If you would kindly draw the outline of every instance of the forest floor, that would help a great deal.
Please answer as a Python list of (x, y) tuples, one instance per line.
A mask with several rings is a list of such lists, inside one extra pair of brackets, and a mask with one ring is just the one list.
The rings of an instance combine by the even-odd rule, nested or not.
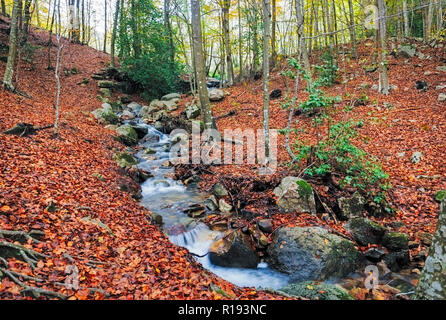
[[(215, 276), (202, 268), (186, 250), (170, 243), (166, 235), (150, 221), (150, 213), (126, 192), (120, 190), (121, 184), (132, 184), (112, 158), (115, 152), (125, 148), (114, 140), (112, 132), (97, 123), (90, 112), (102, 105), (96, 97), (98, 88), (94, 80), (83, 86), (78, 83), (104, 67), (109, 61), (109, 56), (86, 46), (73, 44), (62, 39), (63, 48), (62, 59), (61, 123), (59, 137), (54, 137), (52, 128), (38, 131), (28, 137), (0, 134), (0, 230), (44, 231), (45, 235), (41, 242), (27, 241), (24, 246), (46, 255), (32, 269), (29, 264), (15, 258), (8, 259), (8, 270), (35, 278), (26, 281), (21, 277), (16, 277), (28, 285), (66, 295), (70, 299), (271, 299), (283, 297), (247, 288), (239, 288)], [(27, 94), (29, 98), (0, 89), (0, 132), (22, 122), (42, 126), (54, 123), (56, 84), (53, 70), (47, 70), (47, 32), (35, 30), (29, 36), (35, 50), (32, 62), (20, 61), (17, 88)], [(23, 299), (21, 286), (5, 275), (0, 282), (0, 299)], [(67, 289), (64, 285), (69, 265), (75, 265), (79, 271), (79, 290)], [(8, 39), (7, 24), (0, 24), (0, 48), (4, 49)], [(56, 48), (55, 44), (51, 48), (52, 67), (55, 65)], [(2, 78), (6, 63), (0, 61), (0, 74)], [(0, 243), (13, 241), (0, 235)], [(71, 73), (72, 68), (78, 69), (76, 74)]]
[[(107, 65), (109, 56), (86, 46), (77, 45), (61, 40), (64, 45), (62, 59), (61, 125), (59, 136), (54, 138), (52, 129), (41, 130), (27, 137), (0, 134), (0, 230), (45, 231), (45, 237), (39, 243), (29, 239), (24, 245), (48, 256), (31, 268), (28, 263), (14, 258), (8, 259), (8, 270), (33, 277), (26, 284), (66, 295), (70, 299), (273, 299), (282, 297), (250, 288), (238, 288), (203, 269), (186, 250), (173, 245), (159, 228), (151, 223), (149, 212), (119, 186), (132, 183), (113, 160), (114, 153), (125, 148), (113, 138), (113, 132), (98, 124), (90, 113), (102, 104), (97, 98), (97, 84), (93, 80), (83, 86), (79, 83)], [(341, 73), (351, 79), (345, 84), (337, 84), (323, 90), (329, 95), (340, 95), (343, 99), (331, 114), (335, 120), (350, 118), (363, 119), (365, 123), (355, 144), (377, 157), (390, 177), (392, 188), (389, 195), (397, 213), (390, 217), (373, 219), (387, 225), (394, 221), (403, 221), (404, 225), (399, 231), (409, 233), (411, 240), (419, 241), (417, 232), (434, 233), (439, 206), (432, 197), (436, 190), (446, 189), (446, 106), (437, 100), (436, 85), (446, 84), (446, 74), (435, 69), (443, 63), (438, 52), (430, 48), (423, 49), (423, 53), (431, 55), (431, 60), (411, 59), (409, 63), (402, 59), (390, 59), (389, 79), (398, 89), (384, 97), (371, 89), (357, 90), (362, 83), (377, 84), (377, 73), (364, 73), (363, 63), (372, 59), (371, 47), (361, 46), (358, 51), (359, 59), (340, 63)], [(48, 70), (47, 32), (34, 30), (29, 37), (35, 49), (32, 62), (20, 61), (17, 88), (28, 94), (29, 98), (0, 89), (0, 132), (22, 122), (42, 126), (54, 123), (56, 83), (53, 70)], [(236, 116), (223, 118), (217, 121), (218, 128), (261, 128), (262, 85), (260, 81), (251, 81), (226, 89), (229, 94), (223, 101), (213, 104), (214, 117), (232, 110), (238, 110)], [(265, 211), (261, 204), (274, 204), (273, 188), (282, 177), (290, 174), (290, 169), (286, 167), (289, 157), (284, 147), (284, 137), (279, 135), (278, 158), (281, 165), (274, 176), (262, 179), (271, 183), (268, 189), (249, 195), (258, 198), (247, 209)], [(284, 214), (273, 212), (272, 216), (276, 227), (283, 225), (324, 225), (348, 236), (341, 222), (327, 221), (318, 216), (298, 213)], [(255, 166), (220, 165), (208, 168), (213, 174), (203, 174), (202, 188), (208, 189), (218, 180), (228, 177), (257, 177)], [(270, 104), (270, 128), (283, 129), (286, 125), (289, 113), (280, 106), (284, 99), (275, 99)], [(7, 276), (0, 281), (0, 299), (23, 299), (21, 286)], [(66, 267), (70, 265), (77, 265), (80, 276), (80, 290), (71, 290), (62, 285), (67, 276)], [(310, 119), (298, 115), (299, 123), (294, 126), (308, 130), (301, 137), (314, 141), (316, 135)], [(346, 114), (343, 108), (365, 93), (373, 101)], [(270, 89), (287, 89), (278, 70), (272, 73)], [(0, 51), (8, 43), (7, 24), (0, 24)], [(416, 80), (425, 80), (431, 86), (425, 93), (413, 88)], [(413, 151), (423, 152), (423, 160), (417, 164), (411, 164), (410, 157)], [(313, 187), (323, 196), (323, 185), (313, 183)], [(3, 76), (6, 63), (0, 60), (0, 76)], [(308, 95), (300, 89), (299, 100), (304, 100)], [(54, 67), (56, 49), (53, 45), (51, 55)], [(394, 108), (383, 108), (384, 102), (390, 103)], [(0, 243), (12, 240), (0, 237)], [(260, 212), (270, 217), (272, 212)], [(396, 156), (405, 151), (403, 158)]]

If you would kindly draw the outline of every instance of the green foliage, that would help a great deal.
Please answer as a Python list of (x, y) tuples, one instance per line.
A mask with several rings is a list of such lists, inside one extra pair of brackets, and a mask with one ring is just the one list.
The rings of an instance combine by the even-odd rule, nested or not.
[(308, 100), (302, 102), (299, 106), (304, 113), (308, 114), (312, 114), (333, 105), (335, 102), (339, 101), (339, 97), (327, 97), (323, 91), (315, 86), (314, 84), (310, 84), (306, 89), (309, 94)]
[(182, 69), (181, 65), (171, 61), (169, 38), (168, 32), (164, 25), (161, 12), (155, 6), (152, 0), (135, 0), (135, 5), (130, 5), (122, 10), (117, 42), (123, 70), (127, 72), (130, 78), (141, 85), (144, 90), (143, 96), (148, 99), (157, 98), (162, 95), (175, 91), (179, 75)]
[(342, 174), (341, 186), (344, 187), (348, 186), (356, 188), (367, 194), (377, 203), (383, 203), (386, 197), (385, 193), (390, 187), (388, 181), (388, 176), (383, 170), (379, 163), (364, 151), (353, 145), (351, 140), (357, 136), (356, 127), (362, 126), (362, 121), (349, 121), (345, 122), (339, 122), (331, 126), (327, 137), (314, 145), (297, 142), (296, 145), (299, 151), (295, 160), (300, 161), (309, 159), (312, 165), (307, 168), (305, 173), (311, 176), (338, 173)]
[(315, 82), (315, 86), (329, 86), (333, 85), (336, 81), (338, 77), (338, 72), (339, 68), (338, 68), (336, 60), (331, 52), (327, 52), (322, 55), (323, 64), (319, 66), (316, 65), (315, 68), (318, 73), (319, 77)]

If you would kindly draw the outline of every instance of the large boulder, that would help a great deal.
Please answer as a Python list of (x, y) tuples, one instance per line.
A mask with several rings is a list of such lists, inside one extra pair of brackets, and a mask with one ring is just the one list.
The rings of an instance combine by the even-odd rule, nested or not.
[(209, 256), (211, 263), (219, 266), (226, 267), (251, 268), (256, 268), (260, 259), (249, 244), (249, 237), (238, 231), (233, 231), (233, 230), (225, 233), (223, 237), (212, 244), (209, 250)]
[(293, 283), (288, 285), (278, 290), (279, 292), (283, 292), (289, 295), (306, 298), (313, 300), (355, 300), (345, 289), (338, 285), (322, 283), (311, 281), (303, 281), (305, 282)]
[(278, 205), (283, 211), (288, 212), (292, 212), (296, 211), (301, 212), (306, 212), (314, 214), (316, 213), (316, 208), (314, 195), (311, 186), (304, 180), (297, 177), (287, 176), (282, 180), (280, 185), (276, 188), (274, 190), (275, 195), (278, 197)]
[(393, 232), (389, 232), (384, 235), (383, 240), (383, 245), (390, 250), (395, 251), (403, 250), (407, 250), (408, 248), (409, 236), (403, 233)]
[(174, 111), (178, 109), (178, 106), (176, 102), (176, 99), (170, 99), (172, 100), (164, 101), (163, 100), (164, 107), (169, 111)]
[(407, 58), (411, 58), (415, 56), (416, 51), (416, 47), (414, 47), (410, 45), (400, 45), (397, 52), (397, 56), (400, 57)]
[(118, 134), (118, 139), (123, 143), (126, 145), (130, 146), (135, 145), (138, 143), (138, 137), (137, 133), (133, 127), (129, 125), (123, 125), (119, 127), (116, 130)]
[(178, 93), (171, 93), (166, 95), (161, 98), (162, 101), (168, 101), (174, 99), (180, 99), (181, 97), (182, 96)]
[(125, 168), (129, 168), (137, 164), (137, 160), (131, 155), (129, 153), (123, 152), (119, 152), (114, 155), (114, 159), (118, 164), (121, 167)]
[(354, 244), (350, 241), (333, 234), (322, 228), (318, 227), (286, 227), (276, 231), (272, 242), (268, 248), (268, 262), (270, 267), (284, 273), (289, 274), (294, 281), (319, 280), (323, 280), (332, 277), (340, 277), (345, 276), (355, 270), (359, 261), (360, 256), (356, 250)]
[(149, 106), (143, 106), (140, 112), (140, 117), (143, 118), (149, 118), (151, 115), (153, 113), (157, 111), (158, 111), (158, 109), (151, 105)]
[(356, 242), (360, 245), (365, 246), (369, 244), (377, 244), (381, 243), (384, 236), (388, 229), (368, 219), (364, 218), (354, 218), (347, 223), (346, 227), (349, 231)]
[(186, 111), (186, 115), (188, 119), (195, 119), (200, 116), (201, 111), (199, 107), (195, 105), (190, 105), (192, 106), (188, 106), (185, 111)]
[(211, 89), (209, 89), (208, 92), (209, 100), (212, 101), (219, 101), (223, 99), (224, 99), (225, 96), (223, 91), (219, 89), (213, 88)]
[[(120, 121), (119, 120), (118, 116), (111, 110), (111, 107), (109, 104), (104, 104), (106, 107), (95, 109), (97, 110), (92, 111), (93, 116), (97, 119), (99, 123), (104, 124), (116, 124)], [(108, 109), (107, 105), (110, 106)]]

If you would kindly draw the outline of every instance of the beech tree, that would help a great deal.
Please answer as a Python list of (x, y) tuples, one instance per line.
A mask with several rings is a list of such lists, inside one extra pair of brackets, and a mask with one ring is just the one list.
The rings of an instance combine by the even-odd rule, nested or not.
[(192, 25), (193, 43), (193, 47), (195, 66), (196, 72), (195, 72), (197, 79), (196, 79), (198, 90), (198, 92), (203, 119), (205, 129), (215, 128), (215, 122), (214, 124), (207, 88), (206, 83), (205, 62), (202, 44), (201, 19), (200, 6), (200, 0), (191, 0), (191, 11)]
[(14, 0), (11, 21), (10, 33), (9, 38), (9, 52), (3, 80), (3, 87), (14, 92), (15, 88), (12, 82), (17, 52), (17, 36), (18, 20), (19, 4), (20, 0)]

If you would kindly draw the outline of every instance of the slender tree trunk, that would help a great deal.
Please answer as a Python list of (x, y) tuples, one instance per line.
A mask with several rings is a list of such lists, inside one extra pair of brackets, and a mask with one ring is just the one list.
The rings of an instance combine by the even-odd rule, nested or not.
[(164, 0), (164, 22), (169, 36), (170, 54), (170, 58), (172, 66), (172, 68), (174, 68), (175, 58), (175, 50), (173, 38), (173, 33), (170, 20), (170, 0)]
[(303, 7), (304, 9), (304, 0), (295, 0), (297, 19), (298, 29), (299, 45), (299, 49), (301, 52), (301, 54), (304, 66), (305, 71), (310, 78), (311, 76), (311, 70), (307, 49), (306, 42), (303, 30), (304, 24)]
[(387, 69), (386, 50), (386, 11), (385, 7), (384, 0), (377, 0), (379, 15), (379, 27), (377, 40), (379, 60), (379, 91), (385, 95), (389, 94), (389, 85)]
[(426, 39), (429, 40), (431, 36), (432, 32), (433, 19), (434, 9), (433, 0), (429, 0), (428, 12), (427, 17), (427, 23), (426, 30), (427, 34)]
[(237, 2), (238, 18), (238, 44), (239, 64), (239, 80), (242, 81), (243, 79), (243, 62), (242, 43), (242, 33), (241, 16), (241, 12), (240, 1), (242, 0), (238, 0)]
[(57, 0), (54, 0), (53, 5), (53, 9), (50, 27), (49, 28), (49, 35), (47, 44), (48, 50), (48, 62), (47, 69), (50, 70), (52, 69), (51, 62), (51, 56), (52, 38), (52, 34), (53, 26), (55, 19), (56, 10)]
[(269, 144), (270, 146), (269, 135), (269, 46), (271, 34), (270, 33), (271, 9), (270, 0), (263, 0), (264, 31), (263, 54), (263, 128), (264, 136), (265, 152), (266, 162), (270, 156)]
[(85, 0), (82, 0), (81, 8), (82, 16), (81, 25), (82, 35), (82, 39), (81, 43), (84, 44), (85, 44), (86, 37), (85, 36), (85, 4)]
[(407, 1), (404, 0), (403, 3), (403, 10), (404, 28), (404, 33), (405, 37), (409, 37), (410, 34), (409, 25), (408, 11), (407, 6)]
[(131, 12), (131, 20), (130, 22), (133, 35), (133, 44), (134, 56), (135, 58), (139, 58), (141, 53), (141, 46), (138, 29), (138, 5), (137, 0), (132, 0), (131, 3), (130, 14)]
[(6, 13), (6, 9), (5, 0), (1, 0), (1, 11), (2, 9), (1, 14), (4, 16), (8, 15)]
[(440, 205), (440, 211), (437, 224), (437, 228), (433, 238), (432, 244), (429, 250), (429, 254), (427, 258), (417, 286), (413, 298), (418, 300), (422, 299), (431, 300), (446, 300), (446, 278), (445, 274), (446, 270), (446, 201), (443, 201)]
[(222, 8), (223, 16), (222, 22), (224, 37), (224, 41), (226, 56), (226, 63), (228, 79), (228, 85), (230, 86), (234, 84), (234, 72), (232, 60), (232, 53), (230, 40), (229, 29), (229, 16), (230, 4), (231, 4), (230, 0), (223, 0), (222, 4)]
[(25, 1), (24, 12), (24, 25), (22, 37), (21, 42), (24, 43), (26, 42), (28, 38), (30, 25), (31, 17), (30, 6), (31, 8), (31, 0), (27, 0)]
[(272, 0), (272, 21), (271, 40), (271, 68), (274, 68), (277, 60), (277, 56), (276, 41), (277, 43), (276, 37), (276, 33), (277, 15), (276, 0)]
[(104, 16), (104, 35), (103, 48), (103, 52), (106, 53), (107, 37), (107, 0), (104, 0), (104, 11), (105, 9)]
[(355, 28), (354, 24), (355, 24), (354, 20), (353, 1), (351, 0), (348, 1), (349, 7), (349, 20), (350, 28), (350, 35), (352, 46), (352, 54), (353, 58), (357, 59), (356, 40), (356, 35)]
[(442, 29), (443, 23), (443, 18), (442, 5), (442, 1), (439, 1), (437, 5), (437, 31), (440, 31)]
[(9, 40), (9, 52), (3, 80), (3, 86), (7, 89), (13, 91), (15, 90), (14, 86), (12, 82), (15, 62), (16, 58), (17, 50), (17, 29), (18, 29), (17, 25), (18, 21), (17, 22), (19, 7), (19, 0), (14, 0), (11, 20)]
[(190, 0), (191, 5), (192, 21), (193, 44), (193, 48), (195, 60), (195, 66), (197, 78), (197, 82), (199, 97), (202, 113), (204, 125), (205, 129), (215, 128), (215, 124), (213, 118), (207, 89), (206, 84), (205, 63), (202, 44), (201, 19), (200, 6), (200, 0)]
[(114, 15), (113, 28), (111, 42), (111, 60), (110, 65), (111, 67), (115, 67), (115, 45), (117, 29), (118, 20), (120, 9), (120, 0), (116, 0), (116, 6)]

